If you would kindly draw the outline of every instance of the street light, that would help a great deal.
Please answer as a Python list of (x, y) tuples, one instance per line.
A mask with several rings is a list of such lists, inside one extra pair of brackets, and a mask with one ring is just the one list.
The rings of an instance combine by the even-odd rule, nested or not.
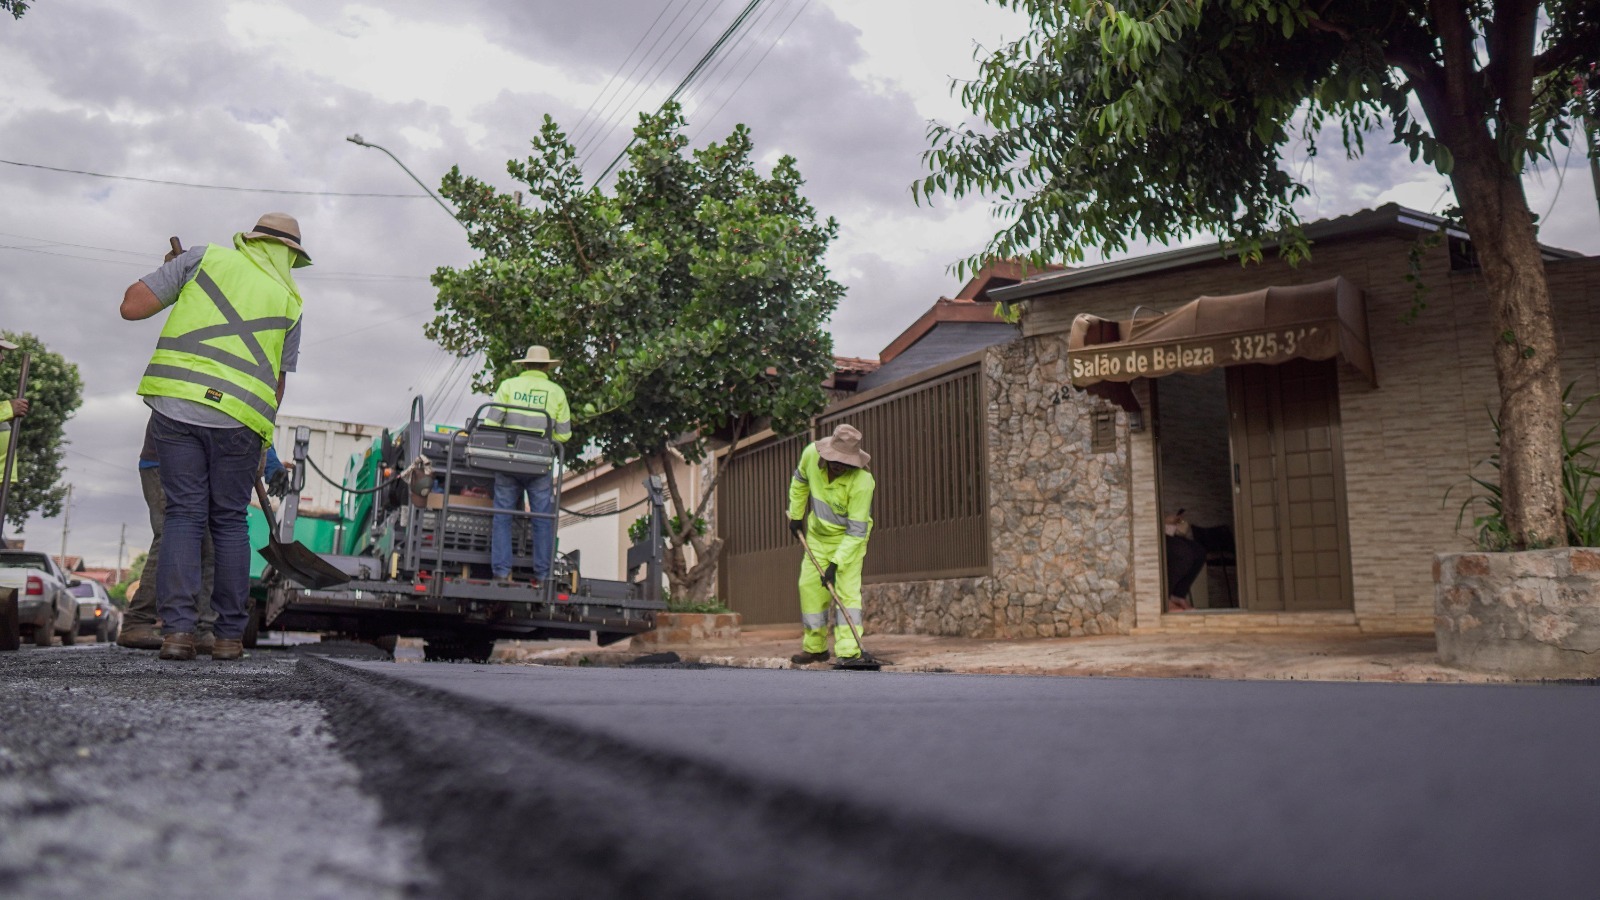
[(365, 141), (358, 133), (347, 137), (346, 140), (359, 146), (378, 149), (387, 155), (398, 165), (444, 210), (465, 229), (467, 227), (447, 205), (399, 159), (391, 152), (382, 146)]

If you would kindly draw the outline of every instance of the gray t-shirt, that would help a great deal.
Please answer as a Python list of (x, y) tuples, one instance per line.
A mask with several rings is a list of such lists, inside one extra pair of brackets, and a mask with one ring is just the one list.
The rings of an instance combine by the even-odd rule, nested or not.
[[(141, 280), (159, 300), (163, 309), (169, 308), (175, 302), (181, 290), (194, 276), (207, 249), (205, 245), (190, 248)], [(202, 427), (215, 428), (229, 428), (244, 427), (236, 419), (213, 406), (181, 398), (150, 396), (144, 400), (151, 409), (175, 420)], [(302, 317), (287, 331), (282, 349), (280, 370), (286, 373), (296, 370), (301, 340)]]

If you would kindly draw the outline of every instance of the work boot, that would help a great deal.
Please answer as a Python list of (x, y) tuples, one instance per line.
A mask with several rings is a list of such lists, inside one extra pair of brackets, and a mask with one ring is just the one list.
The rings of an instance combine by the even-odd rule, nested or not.
[(216, 640), (213, 633), (208, 632), (204, 633), (197, 633), (195, 640), (195, 651), (197, 655), (212, 655)]
[(180, 633), (166, 634), (160, 648), (159, 658), (163, 660), (193, 660), (196, 654), (194, 633)]
[(147, 624), (124, 625), (116, 640), (117, 645), (128, 648), (146, 650), (158, 650), (162, 647), (163, 639), (158, 626)]
[(791, 657), (791, 662), (796, 665), (805, 665), (818, 662), (824, 662), (830, 658), (830, 654), (825, 650), (818, 652), (811, 652), (803, 651)]
[(214, 647), (211, 653), (213, 659), (217, 661), (229, 661), (242, 659), (244, 652), (242, 640), (236, 639), (214, 638)]

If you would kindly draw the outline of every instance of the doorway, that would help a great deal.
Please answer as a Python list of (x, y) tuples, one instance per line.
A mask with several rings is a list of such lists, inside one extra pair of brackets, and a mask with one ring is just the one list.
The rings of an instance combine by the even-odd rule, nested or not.
[(1244, 608), (1255, 611), (1353, 610), (1344, 472), (1335, 361), (1296, 360), (1276, 365), (1245, 365), (1226, 368), (1241, 597)]
[(1168, 612), (1239, 608), (1241, 597), (1235, 551), (1235, 517), (1231, 467), (1228, 381), (1222, 368), (1202, 374), (1176, 374), (1152, 382), (1159, 469), (1160, 507), (1163, 517), (1163, 577), (1166, 588), (1165, 608)]

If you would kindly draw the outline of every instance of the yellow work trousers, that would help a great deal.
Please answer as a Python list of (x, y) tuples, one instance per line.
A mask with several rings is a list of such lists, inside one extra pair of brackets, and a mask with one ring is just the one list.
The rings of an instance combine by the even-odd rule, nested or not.
[[(829, 623), (832, 622), (834, 655), (843, 658), (860, 656), (861, 649), (848, 624), (838, 619), (827, 588), (821, 584), (821, 575), (809, 556), (802, 559), (799, 581), (800, 604), (804, 629), (803, 650), (812, 654), (827, 651)], [(862, 603), (861, 586), (863, 559), (859, 558), (852, 563), (841, 565), (837, 571), (834, 586), (846, 615), (858, 634), (862, 632)], [(841, 538), (822, 538), (808, 533), (807, 541), (817, 562), (825, 569)]]

